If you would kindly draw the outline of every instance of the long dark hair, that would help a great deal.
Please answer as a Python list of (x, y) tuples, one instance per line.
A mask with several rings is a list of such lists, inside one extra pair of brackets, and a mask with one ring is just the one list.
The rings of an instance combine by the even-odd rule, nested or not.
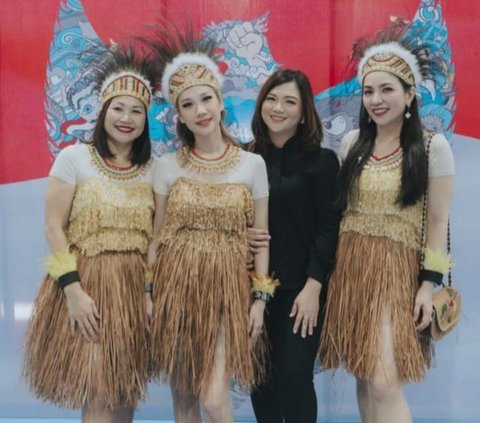
[[(402, 174), (400, 191), (396, 202), (403, 207), (415, 204), (425, 192), (428, 182), (428, 170), (426, 166), (426, 154), (423, 135), (423, 131), (418, 110), (418, 102), (414, 97), (409, 109), (411, 115), (409, 119), (404, 118), (400, 134), (400, 143), (403, 151)], [(370, 120), (362, 101), (359, 122), (359, 137), (350, 150), (342, 166), (338, 176), (338, 184), (336, 204), (340, 209), (345, 210), (347, 206), (352, 187), (357, 180), (365, 164), (372, 153), (377, 132), (376, 124)], [(412, 87), (396, 76), (395, 77), (400, 81), (405, 92), (411, 91)]]
[(301, 70), (283, 69), (275, 72), (269, 77), (262, 87), (258, 96), (254, 114), (252, 121), (252, 131), (254, 138), (254, 142), (251, 148), (254, 152), (264, 155), (267, 153), (269, 147), (272, 143), (268, 132), (268, 128), (265, 123), (261, 115), (262, 106), (269, 92), (274, 88), (285, 83), (291, 82), (295, 82), (300, 93), (302, 109), (302, 114), (304, 123), (297, 126), (297, 135), (299, 138), (300, 151), (305, 152), (309, 152), (318, 149), (323, 138), (323, 133), (321, 123), (314, 104), (312, 88), (307, 76)]
[[(105, 130), (104, 125), (105, 118), (108, 108), (115, 97), (108, 100), (103, 104), (94, 128), (92, 139), (92, 143), (99, 153), (102, 158), (111, 158), (115, 156), (110, 150), (108, 146), (107, 139), (108, 136)], [(147, 163), (151, 156), (151, 146), (149, 133), (148, 116), (147, 111), (145, 107), (145, 126), (143, 131), (139, 137), (134, 140), (131, 152), (131, 163), (141, 165)]]

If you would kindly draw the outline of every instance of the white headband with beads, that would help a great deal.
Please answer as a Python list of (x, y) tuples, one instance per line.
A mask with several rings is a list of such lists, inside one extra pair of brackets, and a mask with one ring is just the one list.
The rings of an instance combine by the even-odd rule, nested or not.
[(397, 42), (390, 42), (373, 46), (367, 49), (359, 63), (357, 75), (359, 81), (363, 85), (363, 78), (369, 73), (378, 70), (386, 71), (394, 74), (398, 76), (402, 79), (408, 82), (407, 75), (403, 72), (399, 72), (394, 69), (379, 62), (378, 65), (369, 66), (367, 72), (364, 72), (364, 68), (369, 59), (373, 58), (374, 56), (392, 54), (398, 57), (408, 66), (414, 81), (415, 86), (418, 88), (423, 79), (419, 67), (417, 59), (412, 53)]

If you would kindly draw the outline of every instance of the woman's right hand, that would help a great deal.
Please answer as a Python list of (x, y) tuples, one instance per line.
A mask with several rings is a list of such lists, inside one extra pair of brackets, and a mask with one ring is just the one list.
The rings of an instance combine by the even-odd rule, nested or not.
[(252, 254), (256, 254), (263, 248), (269, 247), (270, 237), (268, 230), (264, 229), (260, 229), (252, 227), (247, 227), (247, 238), (250, 250)]
[(70, 320), (70, 328), (73, 335), (76, 325), (78, 325), (79, 330), (87, 341), (95, 342), (99, 342), (99, 331), (98, 320), (100, 316), (92, 298), (82, 289), (79, 282), (75, 282), (65, 287), (64, 292), (66, 299)]

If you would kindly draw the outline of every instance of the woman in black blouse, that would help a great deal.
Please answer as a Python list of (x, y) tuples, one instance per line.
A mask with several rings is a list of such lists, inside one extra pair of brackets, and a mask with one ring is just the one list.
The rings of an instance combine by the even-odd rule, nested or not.
[[(269, 210), (270, 256), (270, 269), (280, 281), (280, 287), (268, 303), (265, 324), (271, 346), (269, 378), (251, 394), (256, 417), (259, 423), (293, 422), (298, 423), (317, 422), (317, 404), (313, 381), (314, 363), (319, 344), (326, 286), (334, 259), (338, 234), (339, 214), (333, 208), (335, 180), (339, 165), (334, 151), (319, 147), (323, 137), (320, 120), (314, 106), (311, 86), (305, 74), (300, 71), (285, 69), (276, 72), (268, 79), (260, 91), (252, 124), (255, 141), (252, 146), (253, 151), (262, 155), (266, 162), (270, 187)], [(264, 245), (268, 234), (251, 227), (249, 239), (253, 252)]]

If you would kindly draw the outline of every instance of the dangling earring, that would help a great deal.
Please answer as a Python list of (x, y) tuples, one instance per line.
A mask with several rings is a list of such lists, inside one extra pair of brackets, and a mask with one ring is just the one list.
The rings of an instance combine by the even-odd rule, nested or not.
[(305, 120), (303, 117), (302, 120), (301, 119), (300, 124), (304, 124)]
[(405, 114), (405, 118), (408, 119), (412, 118), (411, 117), (410, 108), (411, 107), (407, 105), (407, 107), (406, 105), (407, 110)]
[(371, 123), (372, 120), (370, 116), (369, 115), (367, 120), (369, 122), (367, 123)]

